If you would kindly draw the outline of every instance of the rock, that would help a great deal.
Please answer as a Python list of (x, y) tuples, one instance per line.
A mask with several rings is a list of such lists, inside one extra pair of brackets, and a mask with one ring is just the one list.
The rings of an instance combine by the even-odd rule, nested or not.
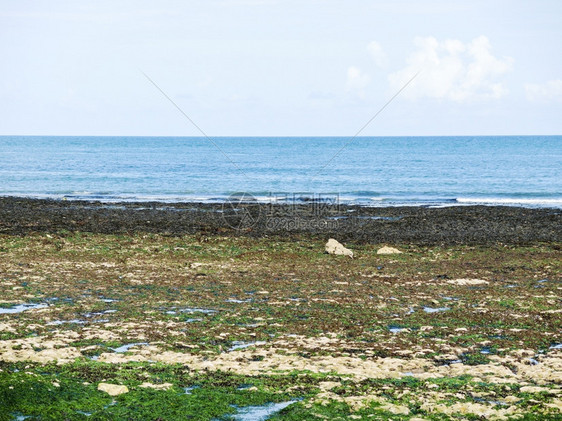
[(205, 266), (205, 264), (203, 263), (198, 262), (195, 262), (191, 263), (189, 267), (192, 269), (196, 269), (200, 267)]
[(489, 282), (485, 280), (477, 279), (468, 279), (460, 278), (458, 279), (448, 280), (447, 283), (457, 285), (463, 286), (466, 285), (475, 285), (488, 284)]
[(381, 408), (391, 413), (399, 415), (399, 414), (408, 415), (410, 412), (409, 408), (405, 406), (401, 405), (395, 405), (391, 403), (382, 406)]
[(395, 254), (399, 254), (403, 253), (401, 251), (397, 249), (392, 247), (385, 246), (377, 250), (377, 254), (382, 255)]
[(319, 388), (324, 391), (328, 391), (336, 387), (342, 386), (340, 382), (328, 381), (323, 381), (325, 382), (320, 382), (318, 385)]
[(335, 239), (329, 239), (325, 246), (325, 249), (327, 253), (337, 255), (344, 255), (353, 258), (353, 252), (345, 247)]
[(522, 386), (520, 390), (521, 393), (535, 393), (548, 392), (551, 390), (549, 389), (544, 387), (532, 386)]
[(128, 387), (123, 385), (119, 385), (104, 383), (100, 383), (97, 389), (101, 391), (103, 391), (107, 393), (111, 396), (116, 396), (121, 394), (128, 393), (129, 391)]
[(167, 390), (173, 386), (171, 383), (155, 384), (153, 384), (148, 382), (144, 382), (138, 387), (146, 388), (150, 388), (160, 390)]

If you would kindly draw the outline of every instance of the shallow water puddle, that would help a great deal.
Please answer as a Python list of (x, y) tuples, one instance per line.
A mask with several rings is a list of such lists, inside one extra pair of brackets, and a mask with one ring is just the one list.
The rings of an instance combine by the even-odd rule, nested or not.
[(184, 390), (185, 394), (189, 395), (192, 394), (192, 391), (201, 387), (196, 385), (194, 386), (186, 387), (182, 390)]
[(180, 309), (179, 312), (184, 313), (189, 313), (187, 314), (195, 313), (212, 314), (217, 312), (217, 311), (212, 309), (196, 308), (183, 308), (185, 309)]
[(390, 221), (398, 221), (402, 219), (404, 217), (400, 216), (396, 217), (380, 216), (356, 216), (357, 219), (377, 220)]
[(134, 343), (123, 345), (117, 348), (109, 348), (111, 349), (115, 352), (118, 353), (122, 353), (126, 352), (131, 348), (137, 346), (148, 346), (149, 344), (145, 342), (141, 342), (143, 343)]
[(558, 344), (555, 344), (549, 347), (549, 349), (562, 349), (562, 343)]
[(217, 312), (217, 310), (201, 308), (182, 308), (184, 309), (170, 310), (166, 311), (166, 314), (173, 315), (180, 313), (185, 313), (190, 314), (194, 313), (213, 314)]
[(88, 323), (87, 321), (76, 319), (72, 319), (74, 320), (55, 320), (47, 323), (47, 325), (53, 325), (72, 324), (84, 324)]
[(428, 307), (423, 307), (423, 310), (427, 313), (433, 313), (446, 311), (451, 309), (448, 307), (434, 308)]
[(109, 314), (117, 312), (117, 310), (113, 309), (109, 309), (111, 310), (107, 310), (99, 312), (92, 312), (84, 314), (84, 317), (90, 318), (96, 316), (104, 315), (105, 314)]
[(116, 400), (112, 400), (112, 402), (104, 406), (103, 409), (106, 409), (117, 404), (117, 401)]
[(494, 400), (488, 400), (483, 398), (477, 397), (473, 397), (474, 401), (476, 402), (483, 403), (487, 403), (492, 405), (507, 406), (509, 405), (506, 402)]
[(400, 332), (404, 330), (406, 330), (406, 328), (401, 327), (394, 325), (390, 325), (389, 324), (388, 329), (390, 332), (395, 334)]
[(111, 321), (108, 319), (96, 319), (98, 320), (93, 320), (92, 323), (108, 323)]
[(20, 304), (10, 308), (0, 308), (0, 314), (11, 314), (20, 313), (28, 310), (35, 309), (45, 308), (49, 306), (48, 305), (43, 303), (39, 304), (26, 303), (24, 304)]
[(264, 421), (276, 413), (298, 401), (296, 400), (286, 401), (288, 402), (274, 403), (268, 403), (264, 405), (256, 406), (250, 406), (246, 407), (238, 408), (238, 412), (232, 416), (233, 419), (239, 421)]
[(235, 350), (247, 348), (251, 346), (255, 346), (264, 345), (267, 343), (265, 341), (247, 342), (237, 341), (233, 341), (231, 347), (227, 349), (227, 353)]
[(239, 326), (253, 328), (263, 325), (260, 323), (252, 323), (250, 324), (242, 324)]
[(226, 298), (225, 302), (230, 303), (248, 303), (252, 301), (252, 299), (247, 299), (243, 300), (231, 298), (227, 299)]

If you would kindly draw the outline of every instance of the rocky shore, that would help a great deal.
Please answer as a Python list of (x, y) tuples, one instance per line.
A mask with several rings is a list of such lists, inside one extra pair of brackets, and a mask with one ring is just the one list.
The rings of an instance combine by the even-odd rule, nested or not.
[(120, 204), (1, 198), (0, 213), (0, 421), (24, 418), (90, 420), (121, 419), (179, 420), (256, 419), (367, 419), (420, 421), (457, 419), (522, 420), (561, 420), (562, 408), (562, 248), (561, 210), (506, 207), (367, 208), (309, 203), (297, 206), (244, 203), (207, 204), (125, 203)]
[(562, 209), (536, 209), (501, 206), (455, 206), (438, 208), (416, 207), (367, 207), (314, 203), (294, 205), (225, 202), (221, 204), (143, 202), (139, 203), (110, 203), (35, 199), (4, 197), (0, 199), (0, 234), (21, 235), (34, 232), (53, 233), (65, 231), (108, 234), (127, 233), (155, 233), (167, 235), (201, 234), (208, 235), (265, 237), (270, 236), (287, 236), (304, 234), (319, 238), (335, 237), (341, 240), (362, 243), (406, 243), (424, 245), (487, 244), (499, 243), (521, 245), (539, 242), (562, 242)]

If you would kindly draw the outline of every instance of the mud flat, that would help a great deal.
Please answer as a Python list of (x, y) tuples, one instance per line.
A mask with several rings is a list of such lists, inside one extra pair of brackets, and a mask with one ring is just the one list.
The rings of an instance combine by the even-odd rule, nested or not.
[[(106, 205), (2, 198), (0, 208), (0, 408), (0, 419), (207, 419), (383, 419), (402, 420), (501, 419), (553, 420), (562, 418), (562, 272), (559, 210), (479, 207), (432, 209), (384, 208), (374, 209), (344, 208), (322, 216), (325, 220), (367, 225), (347, 232), (336, 224), (327, 230), (303, 224), (287, 233), (259, 225), (261, 214), (248, 226), (233, 228), (238, 217), (224, 219), (220, 207), (180, 204), (174, 211), (161, 204)], [(325, 254), (324, 244), (331, 235), (353, 250), (354, 258)], [(384, 245), (397, 248), (400, 254), (376, 254)], [(290, 209), (278, 209), (267, 217), (285, 217)], [(319, 215), (300, 215), (309, 222)]]

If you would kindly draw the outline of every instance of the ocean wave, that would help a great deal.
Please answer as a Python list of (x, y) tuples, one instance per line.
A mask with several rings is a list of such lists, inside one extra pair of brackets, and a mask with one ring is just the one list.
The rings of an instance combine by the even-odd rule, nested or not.
[[(516, 206), (534, 208), (562, 208), (562, 198), (514, 197), (435, 197), (419, 195), (409, 197), (404, 195), (396, 196), (391, 195), (376, 197), (355, 196), (349, 193), (340, 194), (336, 193), (309, 194), (297, 193), (275, 193), (267, 194), (263, 192), (255, 193), (246, 193), (245, 201), (257, 203), (298, 204), (306, 205), (318, 203), (352, 205), (366, 207), (394, 207), (398, 206), (427, 207), (443, 207), (476, 205), (499, 206)], [(105, 203), (130, 202), (193, 203), (205, 203), (212, 204), (228, 202), (243, 193), (201, 194), (143, 194), (79, 191), (65, 192), (34, 193), (2, 192), (0, 196), (23, 197), (28, 198), (79, 201), (95, 201)]]
[(460, 204), (475, 204), (498, 205), (522, 205), (542, 207), (562, 207), (562, 198), (535, 198), (513, 197), (493, 198), (477, 197), (473, 198), (467, 197), (460, 197), (455, 200)]

